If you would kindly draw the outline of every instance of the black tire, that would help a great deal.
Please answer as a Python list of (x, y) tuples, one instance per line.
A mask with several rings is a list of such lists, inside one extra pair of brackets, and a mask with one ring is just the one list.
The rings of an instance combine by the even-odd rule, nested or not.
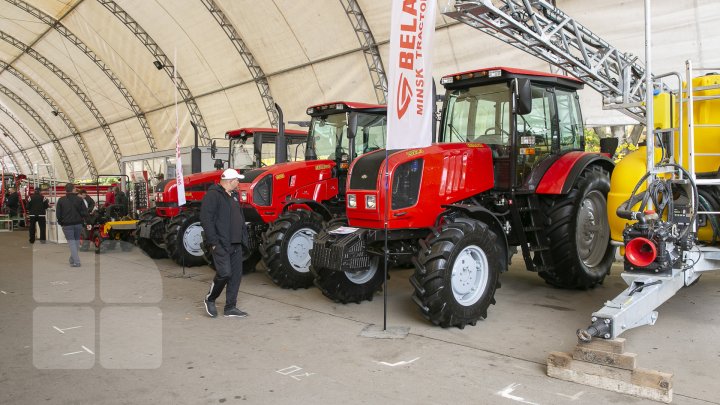
[[(372, 258), (370, 267), (366, 270), (360, 273), (349, 273), (311, 266), (310, 269), (315, 278), (314, 285), (320, 289), (323, 294), (335, 302), (346, 304), (351, 302), (358, 303), (365, 301), (372, 301), (375, 294), (383, 285), (385, 271), (384, 262), (380, 256)], [(318, 233), (318, 238), (322, 237), (330, 231), (346, 224), (344, 220), (331, 221), (329, 225)]]
[(485, 223), (470, 218), (457, 218), (451, 222), (444, 223), (438, 233), (433, 233), (423, 241), (416, 263), (416, 269), (410, 281), (415, 290), (413, 300), (420, 308), (423, 316), (434, 324), (443, 327), (457, 327), (461, 329), (469, 324), (474, 326), (478, 320), (486, 318), (489, 306), (495, 303), (494, 294), (499, 285), (499, 274), (506, 270), (507, 265), (505, 253), (498, 237)]
[[(162, 247), (157, 245), (153, 239), (140, 237), (139, 233), (138, 234), (135, 242), (140, 249), (152, 259), (160, 259), (168, 257), (166, 250)], [(139, 221), (136, 225), (139, 232), (139, 230), (143, 224), (150, 222), (157, 217), (154, 208), (141, 214)], [(160, 222), (155, 224), (151, 232), (151, 236), (159, 240), (164, 236), (164, 227), (163, 222)]]
[(602, 283), (606, 275), (609, 274), (613, 259), (613, 249), (610, 243), (610, 233), (607, 212), (607, 195), (610, 189), (609, 173), (600, 166), (595, 165), (585, 169), (578, 177), (568, 195), (541, 198), (541, 205), (547, 219), (545, 229), (550, 242), (550, 249), (554, 264), (549, 268), (545, 268), (538, 273), (547, 283), (560, 288), (577, 289), (588, 289)]
[[(263, 236), (263, 241), (260, 247), (260, 252), (267, 268), (267, 274), (274, 284), (286, 289), (310, 288), (313, 284), (314, 276), (310, 271), (310, 250), (312, 246), (314, 236), (323, 229), (323, 219), (321, 215), (313, 211), (305, 210), (287, 211), (280, 215), (277, 220), (273, 222)], [(306, 257), (308, 263), (303, 263)]]
[(181, 212), (170, 220), (165, 237), (166, 248), (168, 257), (172, 259), (175, 263), (189, 267), (199, 266), (207, 264), (202, 249), (203, 244), (202, 229), (200, 222), (199, 212), (195, 210), (188, 210)]

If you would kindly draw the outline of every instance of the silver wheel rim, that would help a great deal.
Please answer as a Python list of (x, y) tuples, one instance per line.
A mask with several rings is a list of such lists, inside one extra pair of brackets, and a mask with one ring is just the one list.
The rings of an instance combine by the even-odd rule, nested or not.
[(186, 229), (182, 236), (183, 236), (182, 242), (185, 249), (188, 253), (194, 256), (203, 256), (202, 244), (203, 242), (202, 231), (202, 227), (200, 222), (195, 222), (186, 228)]
[(601, 192), (594, 190), (587, 194), (583, 200), (577, 215), (576, 241), (578, 256), (586, 266), (591, 268), (599, 265), (604, 258), (608, 243), (610, 230), (607, 220), (607, 211), (605, 198)]
[(288, 242), (287, 258), (290, 264), (297, 272), (304, 273), (308, 273), (311, 259), (309, 252), (313, 246), (314, 236), (318, 233), (314, 230), (309, 228), (302, 228), (293, 234)]
[(453, 264), (451, 278), (451, 285), (453, 294), (456, 301), (461, 305), (466, 306), (470, 306), (476, 303), (481, 297), (487, 286), (489, 275), (489, 267), (487, 257), (482, 249), (474, 245), (471, 245), (464, 248), (458, 255)]
[(364, 271), (352, 273), (348, 272), (345, 272), (346, 277), (353, 283), (358, 285), (362, 285), (370, 281), (375, 275), (377, 271), (378, 267), (375, 262), (371, 262), (370, 268)]

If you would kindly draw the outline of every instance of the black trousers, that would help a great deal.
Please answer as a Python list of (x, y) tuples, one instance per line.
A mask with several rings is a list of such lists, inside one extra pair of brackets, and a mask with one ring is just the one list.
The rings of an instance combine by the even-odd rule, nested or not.
[(212, 253), (216, 274), (210, 287), (206, 300), (214, 302), (220, 295), (225, 288), (226, 290), (226, 301), (224, 309), (227, 310), (237, 306), (237, 299), (243, 271), (242, 266), (243, 251), (241, 244), (233, 244), (228, 252), (222, 247), (218, 245)]
[(36, 239), (36, 228), (35, 226), (36, 222), (39, 226), (40, 232), (39, 241), (46, 241), (46, 219), (44, 215), (29, 215), (29, 239), (30, 243), (34, 243)]

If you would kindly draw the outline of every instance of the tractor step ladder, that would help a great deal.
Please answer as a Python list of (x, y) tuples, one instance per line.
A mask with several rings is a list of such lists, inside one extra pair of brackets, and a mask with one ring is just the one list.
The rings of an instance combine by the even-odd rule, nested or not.
[(604, 108), (615, 109), (643, 123), (645, 115), (645, 67), (636, 56), (622, 52), (548, 2), (541, 0), (455, 0), (453, 7), (445, 10), (443, 14), (470, 26), (551, 64), (586, 83), (604, 96)]

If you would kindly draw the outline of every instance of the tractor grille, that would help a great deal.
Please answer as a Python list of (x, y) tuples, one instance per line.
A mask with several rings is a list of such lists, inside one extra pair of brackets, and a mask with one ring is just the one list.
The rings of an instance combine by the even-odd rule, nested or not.
[(327, 268), (335, 271), (354, 272), (364, 271), (370, 267), (370, 258), (365, 250), (365, 232), (362, 230), (352, 234), (344, 235), (323, 234), (316, 237), (312, 250), (310, 251), (312, 264), (314, 268)]

